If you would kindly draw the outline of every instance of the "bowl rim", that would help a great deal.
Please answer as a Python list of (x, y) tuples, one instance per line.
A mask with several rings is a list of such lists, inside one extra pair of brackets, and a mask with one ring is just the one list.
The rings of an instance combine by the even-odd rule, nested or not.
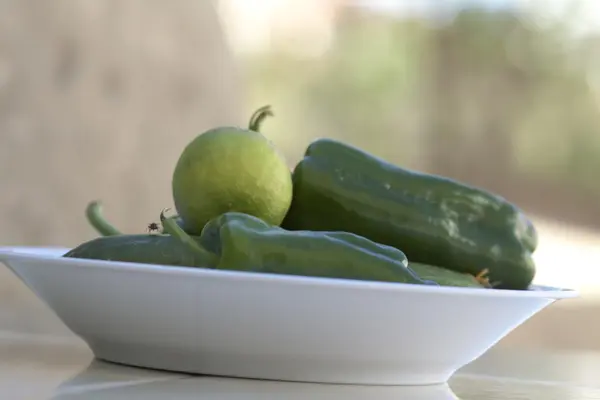
[(60, 251), (61, 256), (72, 248), (57, 246), (0, 246), (0, 262), (21, 261), (32, 261), (43, 262), (56, 265), (77, 265), (84, 268), (97, 268), (115, 271), (121, 271), (182, 276), (228, 279), (235, 281), (266, 282), (298, 286), (305, 286), (354, 289), (359, 290), (391, 292), (406, 292), (428, 294), (438, 294), (506, 298), (542, 298), (555, 300), (579, 297), (579, 293), (573, 289), (533, 284), (531, 290), (521, 290), (442, 286), (433, 286), (402, 283), (357, 280), (338, 278), (329, 278), (226, 270), (222, 270), (154, 264), (74, 258), (64, 258), (56, 254)]

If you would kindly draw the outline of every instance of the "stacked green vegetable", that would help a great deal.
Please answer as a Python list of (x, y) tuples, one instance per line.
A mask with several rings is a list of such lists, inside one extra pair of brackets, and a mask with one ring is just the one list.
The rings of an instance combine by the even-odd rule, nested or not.
[[(272, 111), (264, 107), (252, 116), (249, 129), (220, 127), (198, 136), (183, 152), (174, 173), (174, 199), (179, 214), (168, 218), (161, 212), (159, 224), (149, 225), (158, 233), (138, 234), (123, 234), (103, 218), (99, 203), (91, 202), (87, 211), (88, 220), (103, 236), (82, 244), (67, 253), (64, 257), (80, 258), (318, 277), (392, 282), (414, 284), (526, 290), (536, 274), (532, 257), (537, 245), (537, 233), (530, 219), (517, 207), (505, 199), (483, 190), (446, 178), (403, 169), (347, 144), (329, 139), (321, 139), (309, 144), (304, 157), (290, 174), (282, 157), (271, 143), (258, 132), (259, 123)], [(238, 154), (246, 169), (241, 179), (232, 172), (236, 168), (224, 163), (221, 168), (208, 163), (215, 159), (201, 152), (207, 148), (235, 160)], [(250, 136), (243, 147), (239, 144), (245, 134)], [(256, 162), (249, 163), (253, 154), (260, 156)]]

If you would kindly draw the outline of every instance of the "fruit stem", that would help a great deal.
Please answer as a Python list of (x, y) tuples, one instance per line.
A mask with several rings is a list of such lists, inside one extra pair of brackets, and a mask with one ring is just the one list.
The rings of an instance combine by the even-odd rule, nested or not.
[(263, 122), (267, 117), (274, 116), (270, 105), (265, 105), (254, 112), (251, 117), (249, 123), (249, 129), (253, 131), (260, 132), (260, 128)]
[(160, 220), (163, 227), (163, 232), (174, 237), (186, 246), (190, 250), (195, 253), (212, 266), (210, 267), (217, 267), (219, 260), (218, 256), (206, 250), (196, 242), (180, 227), (176, 221), (176, 217), (167, 218), (164, 213), (170, 209), (165, 209), (161, 211)]
[(115, 236), (123, 234), (105, 219), (102, 214), (102, 204), (98, 201), (91, 201), (88, 205), (86, 209), (86, 216), (90, 224), (103, 236)]

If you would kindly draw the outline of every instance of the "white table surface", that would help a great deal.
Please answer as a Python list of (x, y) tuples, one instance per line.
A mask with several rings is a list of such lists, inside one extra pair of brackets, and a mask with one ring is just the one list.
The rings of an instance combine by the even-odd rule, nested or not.
[(459, 398), (465, 400), (521, 399), (534, 400), (538, 399), (575, 400), (600, 399), (600, 353), (555, 353), (540, 351), (529, 353), (519, 350), (493, 349), (483, 357), (461, 371), (450, 381), (449, 386), (413, 388), (401, 387), (369, 387), (308, 384), (191, 376), (116, 365), (95, 360), (85, 344), (74, 337), (59, 339), (27, 336), (0, 332), (0, 399), (15, 400), (109, 400), (232, 399), (345, 399), (397, 399), (442, 400)]

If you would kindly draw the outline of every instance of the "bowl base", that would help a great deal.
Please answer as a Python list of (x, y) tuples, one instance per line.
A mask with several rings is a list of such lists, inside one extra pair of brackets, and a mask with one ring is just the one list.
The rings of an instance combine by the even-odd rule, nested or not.
[(97, 359), (123, 365), (190, 374), (278, 381), (353, 385), (400, 386), (423, 386), (445, 384), (457, 369), (453, 368), (436, 369), (443, 372), (432, 373), (436, 368), (432, 366), (422, 373), (415, 373), (414, 368), (405, 369), (397, 365), (387, 367), (374, 363), (372, 368), (365, 368), (365, 363), (357, 363), (357, 367), (342, 361), (333, 366), (331, 362), (317, 362), (313, 359), (297, 359), (281, 361), (273, 357), (249, 354), (216, 354), (169, 349), (128, 343), (124, 344), (111, 343), (96, 340), (87, 343)]

